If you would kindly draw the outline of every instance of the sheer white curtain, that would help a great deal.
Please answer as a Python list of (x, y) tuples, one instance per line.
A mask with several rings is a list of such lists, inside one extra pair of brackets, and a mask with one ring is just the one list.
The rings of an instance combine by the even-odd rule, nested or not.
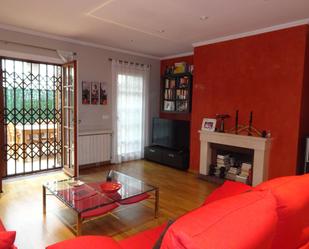
[(112, 107), (113, 109), (113, 154), (112, 163), (120, 163), (123, 161), (135, 160), (143, 157), (144, 147), (148, 142), (147, 140), (148, 128), (148, 91), (150, 68), (148, 65), (139, 65), (113, 60), (112, 63), (112, 80), (113, 88), (112, 95), (113, 103)]

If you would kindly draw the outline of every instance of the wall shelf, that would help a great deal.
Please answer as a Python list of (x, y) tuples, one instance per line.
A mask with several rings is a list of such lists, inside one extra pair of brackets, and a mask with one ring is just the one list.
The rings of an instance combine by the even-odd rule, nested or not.
[(166, 113), (171, 113), (175, 114), (182, 113), (191, 113), (191, 95), (192, 81), (193, 77), (191, 73), (180, 73), (178, 74), (170, 74), (162, 76), (161, 105), (161, 112)]

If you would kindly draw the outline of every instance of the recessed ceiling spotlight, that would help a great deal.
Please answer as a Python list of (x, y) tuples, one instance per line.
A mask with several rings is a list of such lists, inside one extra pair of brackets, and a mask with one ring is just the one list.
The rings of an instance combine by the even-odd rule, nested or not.
[(208, 20), (206, 19), (210, 18), (204, 15), (202, 16), (200, 16), (200, 20), (203, 21)]

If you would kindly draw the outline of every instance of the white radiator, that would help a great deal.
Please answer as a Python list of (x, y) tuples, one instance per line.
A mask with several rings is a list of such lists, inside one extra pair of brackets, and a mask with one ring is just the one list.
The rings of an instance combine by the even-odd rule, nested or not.
[(110, 161), (111, 159), (111, 133), (81, 133), (79, 134), (78, 151), (79, 165), (83, 165), (100, 163)]

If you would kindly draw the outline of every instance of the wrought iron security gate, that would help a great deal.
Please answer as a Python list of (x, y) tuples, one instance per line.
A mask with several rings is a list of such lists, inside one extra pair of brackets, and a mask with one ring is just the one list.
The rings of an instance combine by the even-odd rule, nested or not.
[(61, 159), (61, 122), (62, 118), (61, 111), (61, 96), (62, 74), (62, 67), (57, 65), (17, 60), (13, 59), (0, 58), (2, 81), (4, 105), (5, 149), (7, 167), (4, 176), (12, 176), (25, 174), (62, 167)]

